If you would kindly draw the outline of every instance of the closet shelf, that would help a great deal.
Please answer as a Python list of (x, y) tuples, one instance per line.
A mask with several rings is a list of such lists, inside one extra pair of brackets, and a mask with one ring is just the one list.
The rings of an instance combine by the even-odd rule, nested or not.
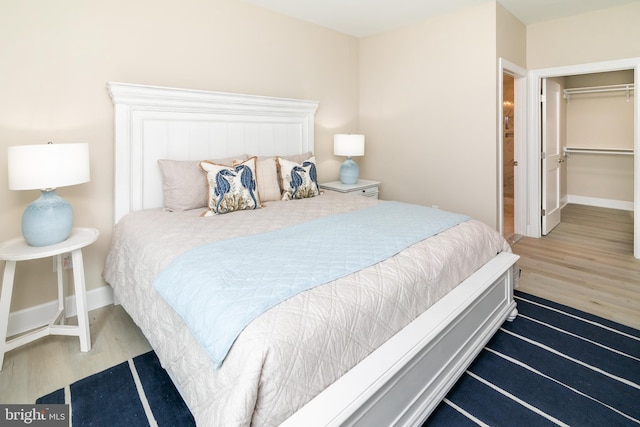
[(563, 150), (565, 156), (569, 156), (571, 153), (592, 154), (601, 154), (624, 155), (634, 155), (634, 149), (626, 149), (604, 148), (588, 148), (568, 147), (564, 147)]
[(628, 102), (634, 90), (634, 86), (633, 82), (628, 84), (607, 85), (603, 86), (582, 87), (578, 88), (568, 88), (563, 90), (563, 95), (567, 102), (569, 102), (571, 95), (582, 94), (596, 93), (611, 92), (626, 92), (627, 100)]

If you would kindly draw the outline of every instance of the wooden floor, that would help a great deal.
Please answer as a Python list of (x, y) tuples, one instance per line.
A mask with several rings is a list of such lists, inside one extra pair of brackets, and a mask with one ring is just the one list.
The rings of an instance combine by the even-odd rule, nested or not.
[(525, 237), (513, 245), (513, 251), (522, 257), (517, 264), (522, 270), (518, 290), (552, 300), (635, 328), (640, 329), (640, 260), (633, 258), (633, 212), (580, 205), (567, 205), (562, 211), (562, 221), (551, 233), (539, 239)]
[[(520, 290), (608, 318), (640, 329), (640, 260), (633, 259), (633, 218), (631, 212), (570, 205), (563, 210), (562, 223), (547, 236), (540, 239), (524, 238), (513, 246), (514, 252), (521, 256), (518, 265), (522, 270), (519, 286)], [(149, 350), (149, 344), (121, 306), (109, 306), (90, 312), (92, 350), (87, 353), (80, 353), (78, 339), (71, 337), (48, 337), (11, 351), (6, 355), (3, 368), (0, 372), (0, 403), (32, 403), (39, 397), (89, 375), (103, 370)]]
[[(37, 398), (67, 385), (77, 380), (101, 371), (150, 350), (150, 346), (140, 331), (121, 306), (112, 305), (89, 312), (92, 349), (86, 353), (80, 352), (79, 339), (75, 337), (59, 336), (49, 336), (13, 350), (5, 355), (3, 367), (0, 373), (0, 403), (19, 403), (23, 404), (34, 403)], [(70, 318), (68, 324), (74, 323), (75, 318)]]

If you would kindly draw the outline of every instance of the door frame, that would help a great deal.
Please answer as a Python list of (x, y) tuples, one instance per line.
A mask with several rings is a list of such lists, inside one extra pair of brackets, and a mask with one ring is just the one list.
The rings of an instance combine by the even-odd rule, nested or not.
[(518, 161), (518, 166), (514, 171), (514, 234), (527, 235), (527, 168), (526, 155), (527, 125), (528, 115), (527, 88), (528, 74), (527, 70), (500, 57), (498, 63), (498, 103), (497, 126), (498, 144), (497, 151), (498, 161), (497, 194), (498, 210), (497, 226), (499, 233), (504, 234), (504, 178), (503, 155), (504, 146), (503, 117), (503, 77), (505, 73), (514, 77), (514, 161)]
[(541, 80), (546, 78), (634, 69), (634, 212), (634, 257), (640, 259), (640, 117), (640, 97), (637, 90), (640, 85), (640, 58), (631, 58), (627, 59), (600, 62), (533, 70), (529, 71), (528, 80), (528, 131), (526, 155), (527, 159), (528, 203), (528, 221), (525, 234), (530, 237), (541, 237), (540, 205), (541, 201), (541, 133), (540, 129), (541, 117), (539, 105)]

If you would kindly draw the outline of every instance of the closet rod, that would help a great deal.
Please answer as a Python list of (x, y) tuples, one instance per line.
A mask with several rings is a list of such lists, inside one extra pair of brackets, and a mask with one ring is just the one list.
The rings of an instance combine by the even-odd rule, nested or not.
[(627, 101), (634, 90), (634, 83), (624, 84), (613, 85), (571, 88), (564, 89), (563, 92), (564, 98), (568, 101), (570, 100), (570, 96), (574, 94), (601, 93), (602, 92), (616, 92), (625, 91), (627, 94)]
[(603, 154), (626, 155), (634, 155), (634, 149), (614, 149), (588, 148), (564, 147), (563, 151), (564, 151), (565, 157), (572, 153), (595, 154)]

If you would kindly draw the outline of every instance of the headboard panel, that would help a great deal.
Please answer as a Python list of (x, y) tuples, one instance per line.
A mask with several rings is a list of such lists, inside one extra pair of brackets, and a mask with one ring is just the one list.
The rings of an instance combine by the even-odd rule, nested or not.
[(314, 150), (314, 115), (319, 103), (311, 101), (137, 85), (109, 82), (107, 87), (115, 107), (115, 223), (130, 211), (163, 206), (162, 182), (157, 160), (162, 159), (187, 160), (199, 160), (226, 157), (243, 154), (266, 156), (296, 154)]

